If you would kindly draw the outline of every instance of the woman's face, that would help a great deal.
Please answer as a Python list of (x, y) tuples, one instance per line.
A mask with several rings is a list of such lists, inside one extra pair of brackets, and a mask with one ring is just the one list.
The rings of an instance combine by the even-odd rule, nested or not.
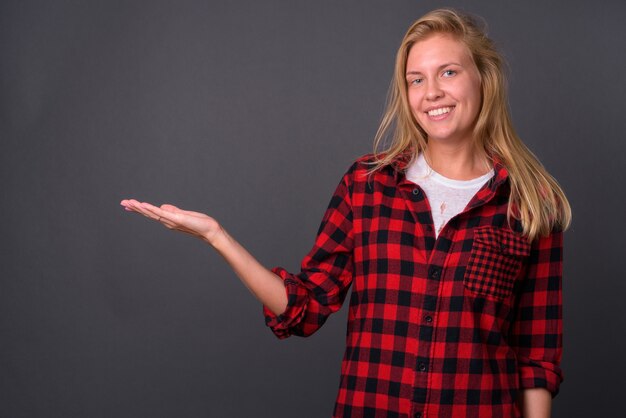
[(409, 105), (416, 120), (426, 133), (429, 141), (439, 141), (443, 144), (457, 145), (472, 141), (472, 133), (481, 105), (481, 89), (479, 72), (471, 57), (469, 50), (463, 43), (446, 34), (435, 34), (422, 41), (416, 42), (409, 51), (406, 68), (406, 76)]

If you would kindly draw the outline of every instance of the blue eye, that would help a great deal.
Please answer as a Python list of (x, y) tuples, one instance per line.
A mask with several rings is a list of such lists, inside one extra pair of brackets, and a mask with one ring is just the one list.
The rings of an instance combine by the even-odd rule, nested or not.
[(409, 82), (410, 85), (417, 85), (421, 83), (422, 81), (422, 79), (418, 78), (411, 80)]
[(446, 70), (443, 72), (443, 76), (446, 77), (450, 77), (455, 75), (456, 73), (456, 71), (452, 70)]

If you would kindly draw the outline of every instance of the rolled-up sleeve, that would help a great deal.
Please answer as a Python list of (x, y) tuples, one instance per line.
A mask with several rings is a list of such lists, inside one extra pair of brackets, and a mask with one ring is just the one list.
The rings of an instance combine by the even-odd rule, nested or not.
[(313, 248), (302, 261), (300, 274), (292, 274), (279, 267), (272, 269), (283, 280), (288, 300), (287, 309), (278, 316), (264, 306), (264, 312), (266, 323), (278, 338), (285, 338), (291, 335), (308, 336), (318, 330), (325, 322), (329, 315), (340, 309), (352, 281), (353, 261), (353, 216), (351, 198), (353, 166), (344, 177), (335, 191), (321, 223)]
[(516, 317), (512, 327), (510, 343), (516, 352), (520, 376), (520, 387), (524, 389), (541, 387), (547, 389), (554, 397), (558, 392), (563, 376), (560, 366), (562, 351), (562, 276), (563, 232), (555, 231), (547, 237), (540, 237), (533, 242), (525, 276), (521, 282)]

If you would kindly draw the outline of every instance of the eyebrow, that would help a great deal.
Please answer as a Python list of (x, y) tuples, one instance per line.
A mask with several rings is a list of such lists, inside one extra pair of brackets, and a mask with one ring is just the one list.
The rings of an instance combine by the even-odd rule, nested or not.
[[(439, 66), (437, 69), (437, 71), (439, 71), (444, 68), (448, 66), (453, 65), (461, 67), (464, 67), (460, 64), (455, 62), (449, 62)], [(406, 75), (411, 75), (422, 74), (422, 72), (420, 71), (408, 71), (407, 70)]]

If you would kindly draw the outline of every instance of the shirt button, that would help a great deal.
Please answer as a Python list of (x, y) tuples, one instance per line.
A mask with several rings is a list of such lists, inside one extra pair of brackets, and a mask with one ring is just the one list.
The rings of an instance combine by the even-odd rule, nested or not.
[(428, 315), (426, 316), (425, 317), (425, 321), (428, 323), (432, 323), (433, 321), (433, 320), (432, 316)]
[(418, 365), (418, 370), (422, 372), (426, 371), (427, 367), (425, 363), (421, 362)]
[(438, 279), (440, 275), (441, 270), (437, 267), (432, 267), (430, 271), (430, 278), (434, 279)]
[(419, 188), (415, 188), (412, 190), (412, 194), (417, 197), (420, 193), (420, 189)]

